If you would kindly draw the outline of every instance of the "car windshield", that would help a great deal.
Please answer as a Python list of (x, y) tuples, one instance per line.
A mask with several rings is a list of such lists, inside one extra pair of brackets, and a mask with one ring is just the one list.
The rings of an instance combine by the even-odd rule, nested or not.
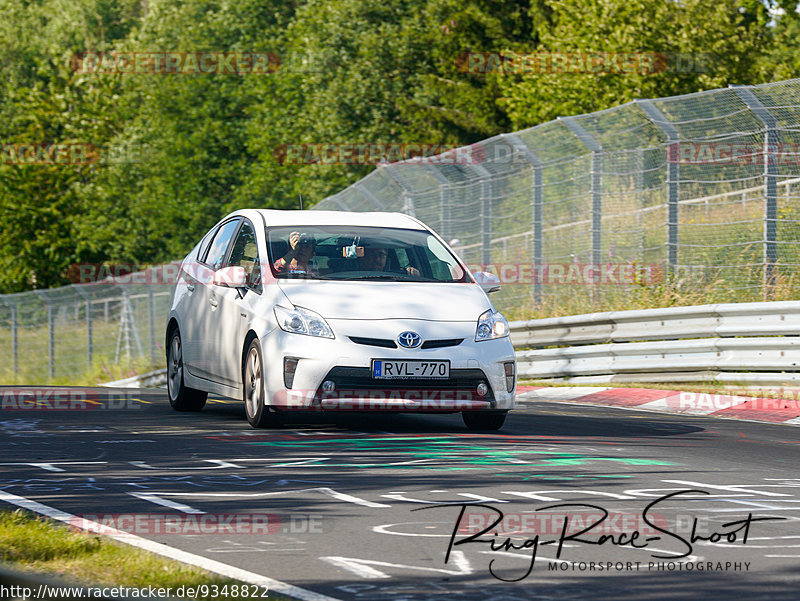
[(458, 259), (429, 231), (376, 227), (334, 226), (290, 226), (266, 228), (270, 263), (275, 277), (338, 280), (435, 282), (449, 283), (470, 281)]

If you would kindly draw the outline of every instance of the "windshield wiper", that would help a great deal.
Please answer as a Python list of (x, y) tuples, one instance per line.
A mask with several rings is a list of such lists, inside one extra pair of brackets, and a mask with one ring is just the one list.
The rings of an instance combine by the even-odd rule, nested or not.
[(284, 272), (276, 274), (276, 278), (283, 279), (314, 279), (327, 280), (334, 279), (327, 276), (312, 274), (305, 272)]
[(376, 274), (370, 275), (358, 276), (351, 278), (354, 280), (405, 280), (410, 279), (409, 276), (402, 274), (396, 274), (386, 273), (384, 274)]

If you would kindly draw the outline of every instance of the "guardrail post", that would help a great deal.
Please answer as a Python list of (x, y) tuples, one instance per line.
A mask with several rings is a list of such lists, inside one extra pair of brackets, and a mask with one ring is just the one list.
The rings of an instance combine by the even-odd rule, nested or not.
[(636, 99), (635, 103), (643, 112), (650, 122), (666, 135), (668, 144), (666, 152), (667, 164), (667, 204), (668, 208), (667, 225), (667, 262), (674, 275), (678, 265), (679, 221), (680, 150), (680, 133), (655, 105), (652, 100)]
[(538, 274), (542, 273), (543, 255), (543, 183), (542, 179), (543, 173), (543, 164), (534, 151), (529, 148), (515, 133), (501, 134), (501, 138), (505, 140), (514, 150), (514, 155), (518, 154), (526, 159), (532, 165), (532, 249), (533, 271), (534, 275), (533, 290), (534, 302), (540, 303), (542, 299), (542, 282)]
[(763, 236), (763, 261), (764, 265), (763, 284), (765, 301), (771, 296), (772, 288), (776, 274), (777, 252), (777, 199), (778, 151), (779, 137), (777, 120), (769, 110), (755, 95), (749, 87), (730, 85), (733, 90), (765, 127), (763, 153), (765, 202)]

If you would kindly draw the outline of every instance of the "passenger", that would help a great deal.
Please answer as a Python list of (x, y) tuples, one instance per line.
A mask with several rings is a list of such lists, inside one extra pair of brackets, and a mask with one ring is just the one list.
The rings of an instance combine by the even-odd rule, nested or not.
[(316, 269), (308, 264), (314, 256), (316, 244), (316, 240), (313, 235), (295, 231), (290, 234), (289, 239), (289, 250), (285, 255), (274, 262), (273, 266), (276, 272), (281, 273), (303, 273), (316, 274)]

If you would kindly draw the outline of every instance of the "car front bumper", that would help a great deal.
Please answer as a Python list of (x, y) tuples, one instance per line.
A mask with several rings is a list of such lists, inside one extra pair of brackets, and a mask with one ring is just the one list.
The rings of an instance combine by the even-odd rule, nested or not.
[[(513, 409), (516, 382), (508, 391), (504, 364), (515, 360), (512, 346), (508, 338), (474, 342), (476, 322), (434, 322), (422, 320), (328, 320), (336, 336), (335, 340), (288, 333), (278, 329), (272, 330), (262, 342), (266, 371), (265, 388), (267, 402), (278, 409), (295, 410), (441, 412), (485, 410), (495, 411)], [(373, 379), (371, 369), (373, 359), (400, 360), (446, 360), (450, 362), (450, 379)], [(394, 341), (399, 333), (410, 329), (420, 334), (423, 340), (446, 345), (435, 348), (390, 348), (376, 345)], [(298, 360), (290, 389), (284, 383), (284, 362), (286, 358)], [(484, 397), (475, 391), (479, 382), (484, 382), (489, 390)], [(321, 389), (325, 381), (334, 382), (335, 390), (326, 392)]]

